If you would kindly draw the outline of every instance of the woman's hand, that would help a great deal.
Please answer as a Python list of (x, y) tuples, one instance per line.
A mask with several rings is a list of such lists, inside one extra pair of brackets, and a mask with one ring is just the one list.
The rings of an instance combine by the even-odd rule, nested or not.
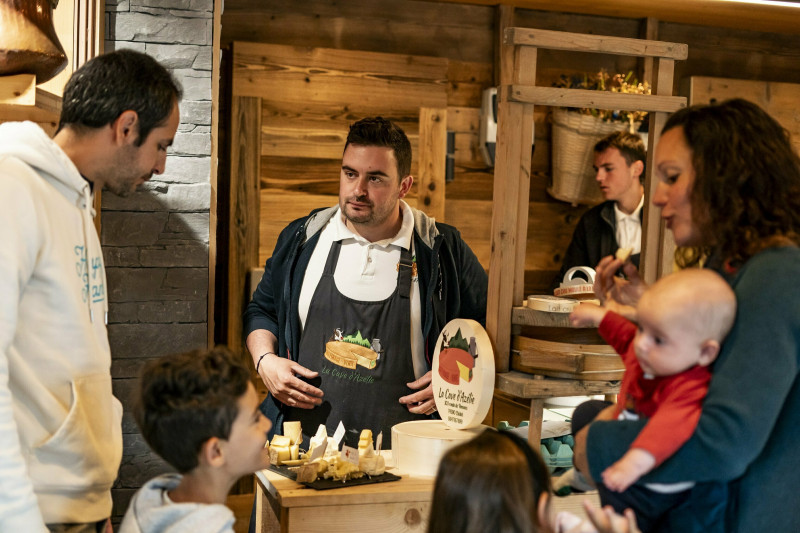
[(618, 515), (609, 505), (601, 509), (595, 507), (588, 501), (584, 501), (583, 505), (587, 516), (599, 533), (642, 533), (637, 525), (634, 512), (630, 509), (625, 510), (624, 516)]
[[(635, 319), (636, 315), (635, 306), (646, 288), (646, 284), (640, 277), (637, 268), (631, 263), (627, 261), (624, 263), (612, 256), (602, 258), (595, 269), (596, 273), (594, 285), (594, 291), (604, 307), (617, 313), (629, 319)], [(621, 267), (628, 279), (624, 279), (616, 275)]]

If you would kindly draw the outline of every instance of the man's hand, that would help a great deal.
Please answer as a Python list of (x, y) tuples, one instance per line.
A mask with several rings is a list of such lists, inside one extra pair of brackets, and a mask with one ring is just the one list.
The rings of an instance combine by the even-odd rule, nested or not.
[(399, 402), (407, 405), (409, 412), (417, 414), (421, 414), (430, 415), (436, 411), (433, 395), (432, 382), (432, 374), (430, 370), (427, 373), (415, 381), (407, 384), (410, 389), (423, 389), (411, 394), (400, 398)]
[(603, 471), (602, 475), (603, 483), (608, 489), (618, 492), (623, 492), (632, 484), (642, 476), (651, 470), (655, 465), (656, 461), (653, 455), (643, 449), (637, 448), (631, 448), (622, 458)]
[(306, 409), (311, 409), (322, 403), (323, 391), (299, 379), (297, 375), (307, 378), (316, 378), (318, 374), (289, 359), (270, 354), (264, 356), (259, 367), (259, 374), (269, 391), (277, 400), (286, 405)]

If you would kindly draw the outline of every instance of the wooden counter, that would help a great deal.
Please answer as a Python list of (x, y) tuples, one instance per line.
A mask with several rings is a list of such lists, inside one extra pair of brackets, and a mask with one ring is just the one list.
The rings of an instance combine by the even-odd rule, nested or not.
[(403, 478), (397, 481), (318, 491), (307, 487), (269, 470), (264, 470), (256, 473), (256, 532), (296, 533), (303, 532), (315, 533), (364, 532), (384, 531), (399, 532), (426, 532), (434, 482), (434, 478), (412, 477), (390, 470)]

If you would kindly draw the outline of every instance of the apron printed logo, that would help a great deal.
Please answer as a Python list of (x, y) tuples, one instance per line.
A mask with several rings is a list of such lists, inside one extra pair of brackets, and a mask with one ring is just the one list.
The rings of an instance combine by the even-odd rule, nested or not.
[(334, 334), (327, 343), (324, 355), (327, 360), (339, 366), (350, 369), (355, 369), (358, 365), (370, 370), (375, 368), (383, 350), (379, 339), (364, 339), (358, 330), (355, 335), (343, 335), (341, 328), (336, 328)]
[(459, 385), (460, 381), (471, 382), (473, 377), (473, 370), (475, 366), (475, 361), (478, 356), (475, 337), (470, 337), (469, 343), (462, 335), (460, 327), (454, 336), (447, 341), (448, 334), (444, 330), (442, 334), (442, 344), (440, 348), (439, 359), (439, 376), (447, 382), (453, 385)]

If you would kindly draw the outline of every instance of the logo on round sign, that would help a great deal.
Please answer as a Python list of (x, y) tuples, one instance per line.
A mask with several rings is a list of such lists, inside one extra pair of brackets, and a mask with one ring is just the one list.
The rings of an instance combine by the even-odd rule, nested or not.
[(491, 403), (494, 387), (494, 356), (489, 338), (482, 326), (474, 320), (454, 319), (445, 326), (438, 338), (433, 360), (432, 381), (435, 403), (442, 419), (449, 427), (456, 429), (466, 429), (480, 425), (488, 412)]

